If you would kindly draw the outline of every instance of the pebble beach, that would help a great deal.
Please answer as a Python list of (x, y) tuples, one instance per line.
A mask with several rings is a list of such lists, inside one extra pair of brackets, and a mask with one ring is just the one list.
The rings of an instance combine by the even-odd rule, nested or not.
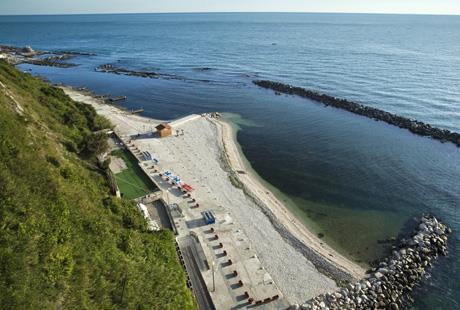
[[(246, 167), (236, 143), (232, 126), (224, 120), (206, 114), (190, 116), (171, 122), (173, 128), (179, 128), (185, 132), (184, 136), (177, 137), (173, 136), (163, 139), (146, 139), (138, 142), (139, 147), (151, 150), (159, 160), (195, 188), (195, 197), (204, 204), (214, 204), (225, 209), (242, 228), (263, 266), (271, 276), (289, 303), (299, 303), (321, 294), (335, 291), (339, 280), (356, 280), (364, 276), (364, 269), (336, 252), (303, 226), (271, 192), (261, 184), (251, 170)], [(127, 136), (150, 130), (163, 121), (161, 121), (127, 113), (114, 106), (105, 104), (100, 100), (89, 94), (69, 88), (64, 88), (65, 92), (74, 100), (92, 105), (98, 113), (112, 121), (117, 132)], [(230, 179), (237, 179), (238, 185)]]

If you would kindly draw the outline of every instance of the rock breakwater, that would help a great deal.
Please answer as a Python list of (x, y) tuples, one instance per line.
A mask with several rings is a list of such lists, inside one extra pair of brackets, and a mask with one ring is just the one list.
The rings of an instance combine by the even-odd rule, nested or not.
[(99, 66), (94, 70), (97, 72), (109, 73), (113, 74), (122, 75), (132, 76), (145, 78), (158, 79), (181, 79), (181, 78), (174, 75), (165, 74), (161, 74), (153, 71), (140, 71), (132, 70), (116, 66), (112, 64), (104, 64)]
[[(193, 82), (211, 83), (211, 80), (203, 79), (198, 79), (190, 78), (173, 74), (169, 74), (156, 72), (152, 71), (144, 71), (132, 70), (114, 65), (115, 64), (104, 64), (95, 68), (95, 72), (109, 73), (119, 75), (133, 76), (136, 77), (153, 79), (174, 80)], [(214, 69), (205, 67), (206, 68), (199, 68), (195, 71), (209, 71)]]
[(280, 83), (267, 80), (254, 80), (253, 83), (260, 87), (273, 90), (278, 94), (282, 93), (286, 94), (295, 95), (322, 103), (327, 106), (331, 106), (373, 119), (386, 122), (387, 123), (402, 128), (407, 129), (413, 133), (422, 136), (428, 136), (442, 142), (451, 142), (460, 147), (460, 134), (446, 129), (440, 129), (419, 121), (407, 118), (378, 109), (366, 106), (358, 103), (309, 90), (299, 87), (292, 86), (287, 84)]
[(394, 250), (390, 257), (380, 262), (379, 266), (371, 270), (371, 275), (354, 284), (350, 284), (336, 292), (321, 295), (314, 298), (301, 305), (293, 305), (289, 309), (306, 309), (310, 310), (331, 309), (399, 309), (412, 302), (410, 294), (416, 284), (422, 280), (427, 270), (439, 255), (447, 256), (447, 239), (452, 230), (431, 215), (425, 215), (421, 218), (417, 228), (410, 239), (402, 240), (397, 250)]
[[(8, 55), (7, 60), (11, 63), (15, 65), (25, 63), (41, 66), (46, 66), (62, 68), (70, 68), (78, 65), (74, 63), (64, 62), (77, 56), (94, 56), (95, 54), (81, 52), (71, 51), (50, 51), (34, 50), (31, 46), (21, 47), (10, 46), (4, 45), (0, 45), (0, 54), (4, 54)], [(44, 56), (49, 55), (48, 58)]]
[(38, 66), (43, 66), (63, 68), (69, 68), (78, 66), (77, 64), (67, 62), (65, 61), (73, 58), (77, 56), (95, 56), (95, 54), (82, 52), (66, 51), (45, 51), (35, 50), (29, 46), (24, 47), (20, 47), (5, 45), (0, 45), (0, 54), (7, 54), (7, 61), (15, 65), (25, 63)]

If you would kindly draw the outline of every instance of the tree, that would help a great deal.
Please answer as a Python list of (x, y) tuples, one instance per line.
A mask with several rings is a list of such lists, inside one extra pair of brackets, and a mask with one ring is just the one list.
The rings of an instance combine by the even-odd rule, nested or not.
[(101, 154), (107, 151), (109, 147), (107, 140), (107, 136), (105, 132), (95, 132), (97, 133), (92, 133), (88, 135), (85, 141), (85, 146), (82, 153), (88, 157), (93, 157)]

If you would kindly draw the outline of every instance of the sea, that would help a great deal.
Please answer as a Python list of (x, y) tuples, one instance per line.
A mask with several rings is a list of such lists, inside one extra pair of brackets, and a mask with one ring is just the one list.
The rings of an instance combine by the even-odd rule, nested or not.
[[(168, 120), (194, 113), (217, 111), (224, 112), (238, 130), (237, 139), (250, 166), (307, 226), (340, 252), (364, 266), (388, 254), (394, 239), (410, 231), (413, 218), (430, 212), (453, 228), (448, 256), (439, 259), (421, 286), (415, 289), (413, 309), (460, 309), (460, 147), (414, 135), (406, 130), (297, 97), (276, 94), (251, 84), (254, 79), (269, 79), (344, 98), (460, 133), (460, 16), (284, 13), (213, 13), (209, 14), (149, 14), (26, 16), (0, 16), (0, 44), (20, 46), (30, 45), (35, 49), (52, 51), (69, 50), (95, 54), (91, 56), (78, 56), (68, 61), (79, 65), (72, 68), (58, 68), (19, 64), (20, 69), (46, 78), (52, 82), (87, 88), (99, 94), (128, 97), (119, 104), (128, 109), (144, 108), (144, 116)], [(154, 71), (162, 75), (158, 80), (96, 72), (95, 68), (103, 64), (111, 64), (132, 70)]]

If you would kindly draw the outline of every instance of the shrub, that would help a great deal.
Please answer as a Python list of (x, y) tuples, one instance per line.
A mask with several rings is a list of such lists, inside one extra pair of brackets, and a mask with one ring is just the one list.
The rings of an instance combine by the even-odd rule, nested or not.
[(0, 90), (0, 304), (3, 309), (196, 309), (191, 293), (185, 285), (185, 274), (176, 256), (173, 235), (168, 231), (152, 233), (146, 230), (146, 223), (134, 202), (111, 197), (107, 182), (101, 174), (90, 169), (87, 160), (78, 156), (81, 149), (94, 156), (107, 148), (105, 132), (92, 133), (95, 129), (104, 126), (104, 122), (95, 115), (94, 109), (74, 102), (61, 91), (18, 71), (0, 60), (0, 81), (5, 84), (24, 108), (27, 122), (12, 109), (11, 99)]

